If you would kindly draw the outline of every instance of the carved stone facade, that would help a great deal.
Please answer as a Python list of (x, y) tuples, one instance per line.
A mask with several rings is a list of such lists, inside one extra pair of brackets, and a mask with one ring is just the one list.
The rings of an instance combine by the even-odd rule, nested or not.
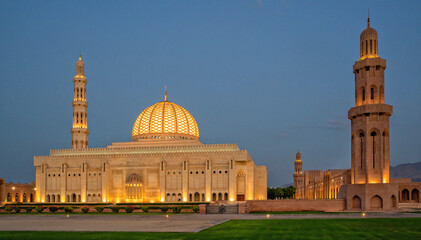
[(34, 163), (36, 170), (36, 201), (42, 202), (193, 202), (262, 200), (267, 198), (267, 171), (265, 166), (256, 166), (246, 149), (242, 150), (235, 144), (221, 144), (207, 145), (200, 142), (197, 124), (192, 115), (184, 108), (167, 100), (167, 95), (165, 90), (165, 100), (146, 108), (135, 121), (132, 133), (132, 142), (114, 143), (106, 148), (88, 148), (86, 81), (84, 74), (84, 64), (80, 58), (77, 64), (77, 73), (74, 80), (75, 86), (74, 113), (72, 133), (72, 149), (50, 150), (50, 156), (34, 156)]

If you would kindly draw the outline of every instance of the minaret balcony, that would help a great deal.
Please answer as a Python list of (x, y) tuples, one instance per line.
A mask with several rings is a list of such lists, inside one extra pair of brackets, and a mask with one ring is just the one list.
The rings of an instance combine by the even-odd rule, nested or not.
[(386, 114), (389, 116), (393, 114), (393, 108), (391, 105), (383, 104), (365, 104), (367, 105), (362, 105), (360, 106), (351, 108), (348, 112), (348, 119), (352, 119), (354, 117), (361, 115), (373, 113), (381, 113)]

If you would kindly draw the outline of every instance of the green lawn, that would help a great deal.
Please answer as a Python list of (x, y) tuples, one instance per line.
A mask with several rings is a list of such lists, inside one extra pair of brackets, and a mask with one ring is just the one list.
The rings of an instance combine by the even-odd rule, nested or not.
[(421, 218), (394, 218), (382, 219), (309, 219), (287, 220), (232, 220), (223, 224), (204, 230), (198, 233), (137, 233), (113, 232), (109, 233), (105, 232), (0, 232), (0, 239), (282, 239), (374, 239), (421, 239)]

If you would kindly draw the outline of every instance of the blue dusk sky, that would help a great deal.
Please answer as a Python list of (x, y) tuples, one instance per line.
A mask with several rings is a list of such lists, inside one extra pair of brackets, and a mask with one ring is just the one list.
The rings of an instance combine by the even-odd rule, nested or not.
[(267, 0), (221, 1), (0, 1), (0, 142), (0, 176), (9, 182), (29, 182), (35, 180), (34, 155), (48, 155), (50, 149), (71, 148), (73, 81), (76, 62), (81, 51), (88, 83), (87, 87), (89, 140), (90, 147), (105, 147), (113, 142), (131, 142), (131, 132), (135, 119), (147, 107), (164, 99), (164, 85), (168, 86), (168, 99), (186, 108), (195, 118), (199, 126), (201, 141), (206, 144), (237, 143), (241, 149), (247, 149), (257, 165), (266, 165), (268, 170), (268, 186), (278, 186), (293, 182), (292, 176), (297, 148), (301, 150), (304, 169), (350, 169), (350, 122), (347, 118), (347, 111), (354, 106), (354, 76), (351, 68), (359, 56), (359, 35), (367, 26), (367, 10), (370, 9), (371, 25), (379, 32), (379, 55), (387, 60), (385, 92), (386, 102), (395, 108), (390, 120), (391, 165), (420, 161), (421, 77), (421, 1), (271, 1)]

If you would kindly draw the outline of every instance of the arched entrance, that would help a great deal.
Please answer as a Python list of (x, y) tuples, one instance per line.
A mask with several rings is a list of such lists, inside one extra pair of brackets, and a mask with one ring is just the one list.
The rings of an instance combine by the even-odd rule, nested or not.
[(45, 202), (48, 202), (46, 203), (50, 202), (50, 195), (47, 195), (46, 198)]
[(411, 201), (417, 203), (421, 202), (419, 200), (419, 191), (417, 189), (413, 189), (411, 195)]
[(33, 195), (33, 193), (31, 193), (30, 196), (30, 202), (34, 202)]
[(76, 194), (72, 194), (72, 202), (76, 202)]
[(370, 208), (373, 210), (381, 210), (383, 208), (383, 204), (382, 199), (380, 196), (376, 195), (372, 197), (370, 201)]
[(236, 195), (237, 201), (243, 201), (245, 200), (246, 190), (246, 175), (244, 171), (240, 169), (237, 175), (237, 179), (236, 184), (237, 182), (237, 188)]
[(195, 202), (199, 202), (200, 200), (200, 195), (197, 191), (194, 195), (194, 200)]
[(22, 202), (27, 202), (27, 198), (26, 193), (23, 193), (23, 197)]
[(403, 202), (409, 202), (409, 191), (408, 189), (404, 189), (403, 191), (402, 189), (402, 196), (401, 194), (402, 198), (401, 197), (402, 201)]
[(391, 208), (393, 209), (397, 208), (397, 200), (395, 196), (393, 194), (391, 197)]
[(132, 174), (127, 177), (126, 181), (126, 185), (125, 189), (126, 193), (126, 201), (132, 202), (132, 201), (136, 202), (137, 201), (143, 201), (143, 183), (142, 178), (140, 175), (136, 174)]
[(361, 209), (361, 198), (358, 196), (354, 196), (352, 199), (352, 209)]
[(216, 197), (216, 193), (213, 193), (212, 197), (212, 201), (214, 201), (215, 202), (217, 198)]
[(54, 204), (55, 200), (55, 195), (52, 195), (51, 198), (51, 202), (53, 202)]

